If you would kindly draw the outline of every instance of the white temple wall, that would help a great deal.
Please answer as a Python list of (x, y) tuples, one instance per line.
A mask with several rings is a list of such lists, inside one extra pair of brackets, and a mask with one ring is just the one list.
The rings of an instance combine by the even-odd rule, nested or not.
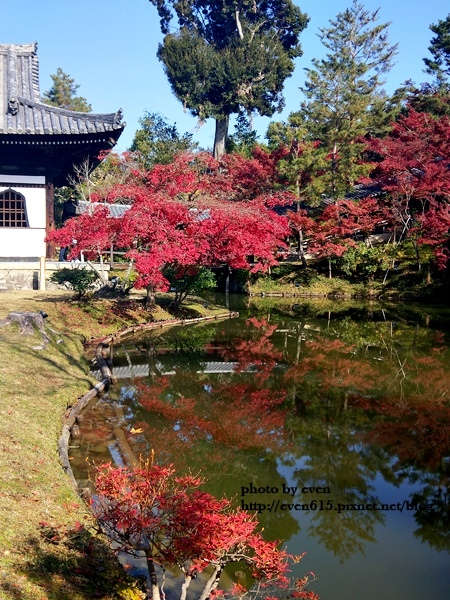
[[(46, 200), (45, 177), (13, 176), (0, 174), (0, 193), (10, 189), (24, 196), (29, 227), (0, 227), (0, 259), (29, 258), (38, 258), (46, 255), (46, 245), (44, 241), (46, 234)], [(31, 185), (40, 187), (28, 187)]]

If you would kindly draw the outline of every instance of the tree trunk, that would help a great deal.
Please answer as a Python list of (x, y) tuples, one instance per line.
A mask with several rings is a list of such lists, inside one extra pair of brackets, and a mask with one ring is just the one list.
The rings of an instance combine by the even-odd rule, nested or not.
[(184, 582), (183, 582), (180, 596), (180, 600), (186, 600), (187, 590), (191, 582), (192, 578), (190, 575), (185, 575), (185, 577)]
[(229, 294), (230, 288), (230, 281), (232, 269), (228, 266), (225, 268), (227, 269), (226, 273), (225, 286), (225, 293), (228, 294)]
[(222, 569), (219, 565), (216, 565), (214, 571), (211, 575), (206, 584), (198, 600), (208, 600), (210, 596), (212, 591), (216, 589), (219, 583), (220, 578)]
[(421, 271), (422, 266), (421, 261), (420, 253), (418, 244), (417, 243), (413, 241), (413, 245), (415, 252), (417, 260), (418, 271)]
[(150, 596), (151, 600), (160, 600), (160, 594), (159, 589), (156, 572), (151, 549), (148, 549), (145, 551), (146, 555), (147, 565), (149, 573), (151, 585), (151, 594)]
[(215, 159), (219, 161), (225, 152), (225, 145), (228, 132), (229, 122), (229, 116), (227, 116), (223, 119), (216, 119), (215, 135), (213, 153)]
[(338, 143), (334, 142), (332, 154), (332, 194), (334, 202), (336, 202), (336, 191), (337, 169), (337, 144)]
[(303, 233), (301, 229), (300, 229), (298, 233), (298, 249), (300, 258), (303, 268), (307, 269), (307, 262), (304, 254), (303, 243)]
[(145, 307), (148, 309), (153, 308), (156, 304), (156, 291), (154, 286), (150, 284), (149, 284), (146, 289)]

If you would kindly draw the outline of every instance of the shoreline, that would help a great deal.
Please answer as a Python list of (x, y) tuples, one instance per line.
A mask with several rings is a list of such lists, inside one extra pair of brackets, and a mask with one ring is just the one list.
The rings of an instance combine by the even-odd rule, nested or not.
[[(0, 456), (0, 600), (89, 600), (94, 597), (103, 600), (140, 600), (142, 596), (136, 585), (123, 570), (105, 540), (98, 536), (94, 519), (66, 474), (59, 458), (58, 445), (65, 419), (69, 416), (73, 405), (98, 383), (89, 376), (89, 362), (83, 344), (91, 339), (112, 336), (120, 330), (129, 328), (130, 318), (137, 325), (137, 317), (143, 322), (149, 316), (145, 313), (120, 312), (119, 316), (106, 306), (107, 319), (100, 321), (94, 311), (73, 301), (73, 295), (63, 291), (4, 291), (0, 295), (0, 321), (10, 313), (47, 313), (45, 332), (49, 340), (46, 344), (40, 331), (36, 327), (26, 336), (16, 324), (0, 326), (0, 350), (3, 359), (0, 369), (0, 437), (2, 441)], [(184, 306), (203, 317), (225, 312), (223, 308), (213, 306), (202, 314), (198, 299), (187, 300)], [(160, 327), (156, 321), (152, 326)]]
[(142, 332), (174, 326), (181, 326), (203, 322), (207, 321), (229, 319), (238, 317), (239, 313), (231, 311), (223, 314), (187, 319), (181, 319), (169, 320), (144, 324), (123, 330), (111, 335), (99, 338), (89, 340), (85, 345), (85, 349), (93, 345), (97, 345), (97, 354), (96, 358), (102, 377), (100, 381), (83, 396), (76, 401), (69, 413), (65, 415), (58, 444), (58, 452), (62, 467), (69, 478), (77, 492), (80, 493), (70, 463), (70, 459), (68, 451), (72, 432), (72, 427), (77, 425), (77, 418), (83, 409), (87, 407), (90, 401), (108, 389), (109, 385), (114, 382), (114, 370), (112, 365), (107, 365), (105, 361), (100, 359), (98, 355), (99, 347), (103, 347), (108, 352), (110, 347), (126, 338)]

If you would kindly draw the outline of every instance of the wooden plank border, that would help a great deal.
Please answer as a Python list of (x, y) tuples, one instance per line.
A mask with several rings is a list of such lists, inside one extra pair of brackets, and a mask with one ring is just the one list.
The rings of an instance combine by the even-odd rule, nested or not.
[(125, 329), (115, 334), (99, 338), (92, 338), (85, 344), (85, 348), (96, 344), (96, 359), (102, 375), (101, 381), (97, 384), (76, 402), (66, 414), (64, 420), (61, 434), (58, 444), (58, 452), (63, 469), (71, 480), (74, 487), (78, 492), (78, 486), (71, 467), (68, 453), (70, 437), (71, 437), (72, 427), (77, 426), (77, 418), (90, 401), (108, 388), (112, 381), (112, 375), (105, 354), (108, 354), (109, 346), (119, 342), (125, 338), (144, 331), (170, 326), (179, 325), (185, 325), (214, 320), (239, 317), (239, 313), (235, 312), (230, 312), (217, 315), (188, 319), (169, 320), (139, 325)]

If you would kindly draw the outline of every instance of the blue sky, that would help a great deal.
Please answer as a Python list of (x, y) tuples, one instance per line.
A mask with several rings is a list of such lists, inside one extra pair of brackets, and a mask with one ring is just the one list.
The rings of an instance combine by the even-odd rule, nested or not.
[[(156, 8), (146, 0), (11, 0), (3, 3), (2, 10), (0, 43), (23, 43), (38, 42), (41, 93), (50, 88), (52, 83), (50, 76), (60, 67), (79, 84), (78, 94), (87, 98), (95, 112), (113, 112), (122, 107), (127, 127), (116, 149), (122, 151), (128, 148), (139, 125), (138, 121), (145, 111), (160, 112), (172, 123), (176, 122), (179, 132), (194, 132), (194, 138), (205, 148), (213, 146), (214, 123), (211, 119), (198, 129), (196, 118), (185, 112), (172, 93), (156, 54), (158, 43), (162, 40)], [(385, 88), (389, 94), (408, 78), (418, 83), (429, 80), (424, 71), (423, 58), (429, 56), (428, 49), (432, 36), (429, 25), (447, 17), (450, 12), (449, 0), (364, 0), (363, 5), (370, 10), (380, 8), (379, 23), (390, 22), (390, 42), (400, 44), (395, 66), (387, 76)], [(318, 30), (329, 25), (329, 20), (351, 5), (351, 0), (295, 0), (301, 9), (309, 15), (310, 23), (302, 35), (303, 56), (297, 60), (293, 76), (286, 81), (285, 90), (286, 107), (282, 113), (274, 115), (273, 120), (281, 120), (298, 108), (301, 98), (299, 88), (305, 81), (305, 70), (313, 57), (320, 58), (325, 52), (317, 36)], [(255, 117), (254, 126), (263, 138), (270, 119)]]

